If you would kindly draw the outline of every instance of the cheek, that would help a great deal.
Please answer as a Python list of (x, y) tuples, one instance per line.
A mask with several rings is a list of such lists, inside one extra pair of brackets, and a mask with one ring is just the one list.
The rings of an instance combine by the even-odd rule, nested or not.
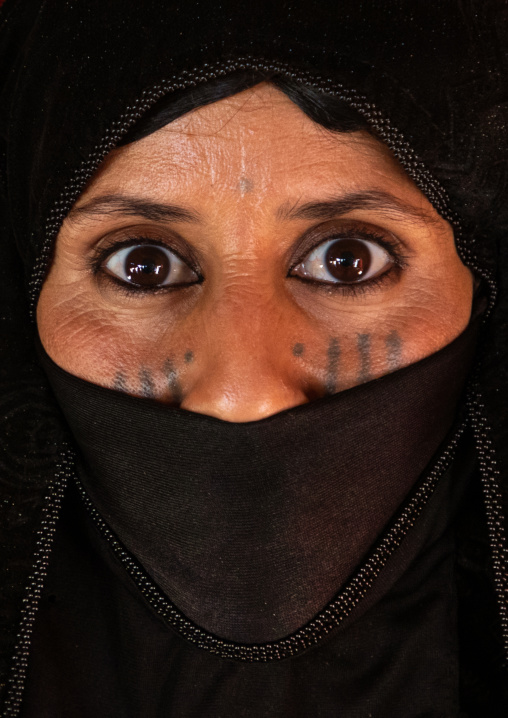
[(409, 287), (403, 303), (398, 306), (395, 316), (401, 335), (405, 338), (406, 348), (406, 363), (411, 363), (431, 354), (450, 343), (454, 339), (467, 327), (471, 317), (473, 294), (473, 276), (469, 269), (464, 266), (453, 248), (442, 262), (423, 269)]
[(167, 375), (171, 375), (171, 365), (178, 360), (185, 366), (192, 364), (193, 353), (185, 339), (185, 333), (163, 321), (159, 314), (144, 311), (145, 316), (124, 310), (115, 311), (111, 306), (103, 306), (101, 301), (91, 299), (88, 291), (77, 286), (67, 288), (66, 296), (62, 297), (61, 287), (49, 282), (44, 286), (37, 308), (37, 321), (40, 339), (47, 353), (60, 367), (88, 381), (110, 387), (123, 388), (137, 394), (148, 394), (147, 387), (151, 386), (156, 394), (165, 393), (167, 385)]
[(449, 259), (433, 271), (408, 274), (390, 290), (371, 297), (347, 298), (338, 309), (335, 297), (323, 298), (310, 310), (321, 332), (322, 338), (318, 352), (313, 355), (315, 366), (326, 363), (326, 385), (335, 391), (346, 389), (418, 361), (434, 353), (454, 340), (468, 325), (471, 315), (473, 284), (472, 274), (460, 261), (458, 257), (451, 254)]

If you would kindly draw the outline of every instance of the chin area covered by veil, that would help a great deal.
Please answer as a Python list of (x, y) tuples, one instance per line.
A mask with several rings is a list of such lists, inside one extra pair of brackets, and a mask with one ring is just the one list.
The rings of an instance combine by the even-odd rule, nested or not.
[[(297, 717), (396, 718), (497, 718), (508, 711), (508, 437), (507, 254), (508, 210), (508, 14), (504, 2), (258, 2), (245, 7), (241, 3), (6, 0), (0, 8), (0, 641), (1, 715), (28, 718), (163, 718)], [(452, 248), (471, 277), (470, 318), (445, 341), (426, 327), (431, 348), (403, 361), (399, 333), (386, 333), (381, 350), (360, 327), (352, 350), (340, 331), (325, 335), (323, 372), (312, 374), (329, 305), (352, 307), (354, 300), (315, 286), (316, 248), (344, 240), (332, 262), (346, 285), (361, 284), (361, 267), (386, 262), (372, 277), (404, 277), (414, 254), (399, 250), (393, 223), (408, 207), (391, 203), (386, 233), (380, 238), (361, 212), (381, 212), (391, 187), (341, 200), (344, 232), (330, 233), (330, 201), (301, 208), (298, 221), (312, 223), (282, 273), (281, 318), (289, 306), (298, 320), (314, 301), (326, 309), (307, 325), (310, 340), (287, 342), (286, 376), (301, 376), (306, 396), (244, 422), (185, 402), (198, 383), (205, 398), (224, 356), (245, 341), (244, 333), (228, 334), (204, 371), (205, 344), (177, 350), (164, 363), (165, 386), (144, 363), (128, 374), (139, 328), (132, 321), (120, 368), (110, 382), (92, 373), (102, 334), (87, 330), (83, 351), (69, 351), (88, 313), (73, 309), (57, 342), (37, 324), (38, 299), (59, 256), (54, 246), (73, 209), (86, 234), (100, 203), (88, 202), (90, 218), (81, 219), (79, 202), (120, 158), (139, 151), (203, 108), (234, 98), (257, 87), (272, 88), (291, 118), (293, 103), (317, 144), (334, 135), (358, 161), (350, 175), (361, 188), (369, 155), (350, 143), (355, 136), (379, 148), (379, 162), (393, 163), (397, 177), (453, 232)], [(198, 223), (190, 210), (121, 202), (104, 192), (111, 214), (142, 215), (145, 235), (116, 239), (117, 229), (105, 230), (83, 279), (97, 289), (97, 311), (119, 302), (111, 285), (153, 283), (153, 298), (141, 300), (126, 286), (114, 322), (137, 306), (173, 301), (181, 327), (212, 281), (198, 230), (171, 231), (171, 241), (153, 225), (162, 222)], [(243, 176), (235, 192), (245, 205), (258, 189)], [(151, 279), (160, 268), (178, 278), (170, 292)], [(262, 355), (256, 338), (269, 330), (253, 320), (251, 356)], [(291, 334), (283, 320), (270, 336), (274, 346)], [(217, 332), (227, 323), (216, 292)], [(359, 362), (352, 381), (346, 371), (352, 356)], [(386, 369), (375, 370), (378, 353), (386, 357)], [(215, 210), (206, 194), (202, 217)], [(257, 370), (247, 351), (244, 372)], [(307, 150), (294, 146), (291, 161)], [(67, 307), (64, 282), (60, 304)]]

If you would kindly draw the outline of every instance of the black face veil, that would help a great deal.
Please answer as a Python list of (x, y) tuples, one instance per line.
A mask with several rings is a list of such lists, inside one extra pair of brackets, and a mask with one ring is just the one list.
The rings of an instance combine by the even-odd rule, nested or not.
[(508, 270), (504, 237), (508, 231), (507, 152), (508, 96), (506, 41), (508, 18), (503, 2), (413, 4), (406, 1), (384, 3), (342, 2), (255, 3), (248, 11), (235, 1), (212, 8), (207, 3), (60, 2), (6, 0), (0, 12), (0, 143), (1, 236), (0, 247), (0, 450), (2, 575), (1, 651), (3, 683), (11, 675), (10, 706), (16, 705), (16, 680), (22, 687), (28, 643), (66, 479), (71, 470), (66, 447), (66, 429), (35, 356), (32, 315), (61, 222), (104, 157), (161, 96), (245, 69), (271, 72), (333, 92), (355, 107), (390, 149), (440, 213), (455, 226), (459, 254), (483, 281), (491, 301), (490, 313), (481, 337), (481, 356), (469, 394), (468, 419), (474, 435), (486, 509), (491, 574), (505, 646), (508, 642), (508, 550), (505, 540), (508, 458), (506, 412), (508, 387), (506, 334), (508, 302), (502, 279)]

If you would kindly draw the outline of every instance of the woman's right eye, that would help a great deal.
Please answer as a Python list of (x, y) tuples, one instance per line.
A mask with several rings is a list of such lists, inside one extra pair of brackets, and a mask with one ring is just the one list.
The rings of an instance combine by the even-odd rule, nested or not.
[(114, 252), (102, 264), (102, 268), (109, 274), (125, 283), (145, 289), (155, 289), (163, 287), (193, 284), (199, 281), (199, 277), (196, 272), (177, 255), (167, 248), (156, 244), (140, 244), (130, 245)]

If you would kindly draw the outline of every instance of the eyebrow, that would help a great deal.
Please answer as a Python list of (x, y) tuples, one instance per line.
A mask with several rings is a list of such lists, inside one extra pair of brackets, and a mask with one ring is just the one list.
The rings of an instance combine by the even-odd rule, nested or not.
[(283, 205), (277, 212), (277, 217), (282, 220), (301, 219), (330, 219), (360, 209), (381, 210), (387, 215), (399, 220), (406, 220), (411, 219), (420, 222), (439, 222), (440, 218), (435, 217), (425, 210), (403, 201), (386, 192), (378, 190), (349, 193), (323, 201), (309, 202), (298, 205)]
[(200, 222), (200, 217), (198, 213), (187, 208), (180, 206), (155, 202), (147, 199), (114, 194), (100, 196), (93, 199), (81, 206), (75, 207), (69, 212), (68, 219), (74, 221), (100, 215), (113, 215), (134, 216), (141, 217), (150, 221), (170, 221)]
[[(426, 211), (403, 201), (386, 192), (379, 190), (348, 193), (322, 201), (312, 201), (301, 204), (285, 204), (278, 208), (276, 218), (281, 221), (300, 219), (330, 219), (360, 209), (379, 210), (399, 221), (411, 219), (420, 222), (439, 222), (440, 217), (434, 217)], [(156, 202), (148, 199), (115, 194), (96, 197), (80, 207), (75, 207), (69, 212), (68, 219), (74, 221), (100, 215), (109, 215), (114, 214), (140, 217), (150, 221), (169, 221), (200, 222), (201, 218), (198, 212), (182, 206)]]

